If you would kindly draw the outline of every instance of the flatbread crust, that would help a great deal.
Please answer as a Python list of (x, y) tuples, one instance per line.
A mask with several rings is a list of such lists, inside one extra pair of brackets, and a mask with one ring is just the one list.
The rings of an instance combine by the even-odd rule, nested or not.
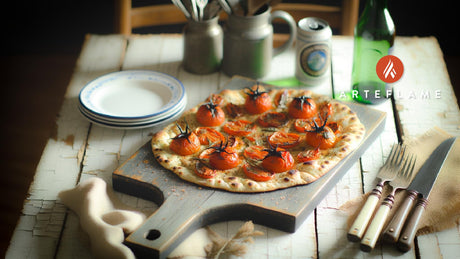
[[(332, 104), (333, 112), (327, 122), (337, 122), (341, 127), (341, 131), (337, 136), (337, 141), (334, 147), (320, 151), (321, 155), (318, 159), (302, 163), (296, 162), (293, 169), (286, 172), (275, 174), (271, 180), (264, 182), (258, 182), (247, 177), (241, 168), (245, 163), (243, 153), (244, 149), (250, 145), (261, 144), (267, 146), (265, 139), (272, 134), (274, 129), (265, 129), (257, 125), (256, 134), (263, 134), (263, 137), (257, 138), (256, 144), (243, 137), (242, 145), (238, 149), (242, 161), (238, 167), (229, 170), (219, 171), (217, 175), (210, 179), (201, 178), (195, 172), (195, 166), (199, 154), (209, 146), (202, 145), (200, 151), (191, 156), (183, 156), (175, 154), (169, 147), (170, 142), (179, 132), (176, 123), (172, 123), (154, 135), (151, 142), (152, 150), (157, 161), (165, 168), (173, 172), (184, 180), (204, 186), (226, 190), (232, 192), (260, 192), (271, 191), (299, 185), (305, 185), (313, 182), (325, 174), (346, 156), (358, 147), (365, 134), (365, 129), (358, 117), (348, 106), (322, 95), (318, 95), (306, 90), (294, 90), (272, 89), (267, 91), (272, 99), (281, 91), (288, 91), (290, 98), (301, 95), (306, 95), (314, 99), (317, 104), (328, 102)], [(219, 94), (223, 99), (222, 107), (229, 103), (237, 105), (243, 105), (245, 101), (247, 90), (224, 90)], [(208, 102), (204, 101), (195, 107), (185, 112), (177, 122), (184, 126), (186, 121), (192, 131), (196, 128), (201, 126), (196, 119), (196, 113), (200, 105)], [(245, 114), (233, 119), (224, 108), (226, 115), (226, 122), (238, 119), (242, 119), (255, 122), (260, 115), (253, 115)], [(289, 150), (294, 158), (302, 150), (315, 149), (302, 141), (298, 146)], [(303, 138), (305, 134), (296, 132), (293, 127), (294, 119), (290, 119), (287, 125), (276, 130), (299, 133)], [(229, 136), (221, 129), (225, 122), (220, 126), (212, 127), (224, 135)], [(280, 111), (286, 111), (285, 105), (281, 105), (273, 110)]]

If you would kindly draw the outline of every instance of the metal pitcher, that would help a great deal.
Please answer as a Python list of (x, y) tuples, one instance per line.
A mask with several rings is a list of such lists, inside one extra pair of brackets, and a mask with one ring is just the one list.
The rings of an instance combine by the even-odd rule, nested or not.
[(184, 47), (183, 66), (186, 71), (196, 74), (206, 74), (218, 71), (220, 68), (222, 60), (223, 31), (221, 27), (218, 23), (218, 16), (209, 20), (197, 21), (189, 19), (183, 30), (184, 40)]
[[(291, 15), (283, 11), (276, 11), (272, 13), (270, 8), (267, 4), (259, 10), (254, 16), (240, 16), (233, 14), (229, 15), (228, 19), (224, 27), (224, 41), (223, 72), (229, 76), (238, 75), (254, 78), (262, 78), (270, 71), (272, 57), (277, 55), (288, 49), (292, 44), (295, 38), (296, 28), (296, 24)], [(273, 48), (273, 29), (272, 22), (276, 17), (284, 20), (289, 24), (290, 35), (289, 39), (281, 46), (277, 48)]]

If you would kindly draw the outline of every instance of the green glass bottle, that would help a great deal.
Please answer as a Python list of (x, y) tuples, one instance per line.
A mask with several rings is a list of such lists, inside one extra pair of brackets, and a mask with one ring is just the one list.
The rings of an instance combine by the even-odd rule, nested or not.
[(378, 61), (383, 57), (389, 54), (393, 45), (395, 36), (395, 26), (387, 8), (387, 0), (367, 0), (364, 10), (357, 23), (354, 34), (354, 44), (352, 78), (352, 96), (356, 101), (368, 104), (375, 104), (383, 102), (387, 98), (386, 94), (389, 87), (387, 84), (380, 80), (376, 72), (376, 66)]

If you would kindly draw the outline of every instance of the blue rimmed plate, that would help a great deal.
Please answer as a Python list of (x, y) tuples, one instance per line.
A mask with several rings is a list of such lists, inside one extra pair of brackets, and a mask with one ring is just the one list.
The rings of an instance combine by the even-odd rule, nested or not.
[(158, 116), (162, 117), (166, 113), (170, 112), (178, 105), (182, 102), (185, 97), (185, 90), (183, 84), (177, 79), (167, 74), (159, 72), (147, 70), (127, 70), (107, 74), (97, 78), (86, 85), (81, 91), (79, 97), (79, 101), (82, 108), (95, 115), (114, 121), (121, 120), (131, 121), (144, 120), (151, 120)]
[(109, 119), (101, 116), (98, 116), (90, 112), (85, 109), (80, 105), (77, 106), (81, 114), (88, 119), (94, 122), (104, 123), (112, 125), (116, 125), (121, 127), (128, 126), (144, 125), (164, 121), (162, 120), (167, 119), (182, 113), (186, 106), (187, 101), (183, 101), (173, 109), (169, 112), (165, 113), (160, 116), (156, 116), (148, 119), (132, 121), (133, 120), (125, 120), (127, 121)]
[(161, 114), (155, 116), (136, 119), (124, 119), (102, 116), (96, 114), (82, 106), (81, 103), (78, 106), (78, 107), (80, 111), (85, 113), (98, 120), (110, 122), (111, 123), (123, 125), (124, 124), (136, 124), (154, 121), (158, 120), (162, 120), (163, 118), (170, 117), (171, 115), (176, 113), (184, 107), (185, 107), (187, 103), (187, 100), (186, 95), (177, 105), (168, 111)]
[(169, 123), (177, 119), (182, 113), (185, 109), (185, 106), (182, 106), (178, 111), (168, 116), (158, 120), (140, 122), (138, 123), (124, 123), (112, 122), (93, 117), (92, 114), (90, 114), (81, 109), (83, 107), (79, 107), (81, 115), (91, 122), (100, 126), (105, 127), (111, 128), (128, 130), (133, 129), (137, 129), (146, 128)]

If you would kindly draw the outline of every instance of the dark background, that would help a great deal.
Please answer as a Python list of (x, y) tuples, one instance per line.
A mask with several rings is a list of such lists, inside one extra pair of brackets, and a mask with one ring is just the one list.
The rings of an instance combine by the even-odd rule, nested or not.
[[(67, 86), (86, 34), (107, 34), (114, 33), (114, 0), (41, 0), (39, 1), (12, 1), (2, 7), (2, 51), (0, 51), (1, 81), (1, 102), (0, 163), (1, 167), (0, 176), (0, 228), (1, 237), (0, 256), (1, 258), (6, 248), (22, 207), (25, 196), (46, 141), (53, 136), (55, 129), (55, 121)], [(401, 1), (391, 0), (388, 5), (399, 36), (435, 36), (438, 40), (445, 56), (447, 67), (458, 96), (459, 92), (460, 55), (458, 22), (455, 1), (425, 1), (407, 0)], [(165, 28), (149, 28), (146, 32), (163, 32)], [(168, 32), (180, 32), (180, 27), (168, 28)], [(149, 2), (142, 0), (139, 5)], [(155, 3), (168, 1), (150, 1)]]
[[(3, 13), (3, 34), (8, 48), (4, 54), (49, 53), (68, 53), (77, 54), (84, 39), (84, 35), (88, 33), (106, 34), (114, 32), (113, 22), (114, 18), (114, 0), (101, 0), (97, 1), (85, 0), (67, 0), (63, 1), (53, 0), (31, 1), (27, 0), (10, 3)], [(408, 0), (402, 1), (390, 0), (387, 5), (396, 26), (398, 36), (436, 36), (439, 41), (444, 53), (449, 56), (460, 56), (458, 29), (458, 13), (455, 1), (426, 1)], [(151, 3), (170, 3), (166, 0), (133, 0), (133, 5), (143, 5)], [(304, 1), (298, 0), (295, 2), (338, 2), (333, 0), (322, 0)], [(360, 0), (360, 11), (364, 7), (365, 0)], [(162, 28), (152, 28), (151, 32), (160, 32)], [(177, 27), (167, 31), (172, 33), (176, 29), (181, 27)], [(142, 32), (149, 32), (149, 30), (138, 30)], [(9, 13), (13, 17), (6, 17)]]

